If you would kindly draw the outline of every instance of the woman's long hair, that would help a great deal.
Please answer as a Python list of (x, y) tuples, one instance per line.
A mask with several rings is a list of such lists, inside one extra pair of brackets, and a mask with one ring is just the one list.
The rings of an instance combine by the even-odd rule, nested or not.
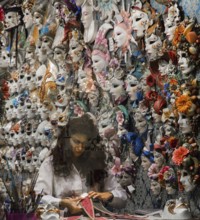
[[(65, 177), (69, 176), (72, 170), (74, 164), (77, 169), (86, 179), (86, 183), (91, 186), (92, 186), (96, 183), (100, 182), (100, 184), (107, 174), (106, 169), (106, 155), (102, 148), (102, 150), (91, 149), (92, 142), (96, 139), (98, 134), (96, 126), (95, 127), (94, 122), (88, 114), (86, 114), (79, 118), (74, 118), (69, 121), (68, 125), (62, 132), (58, 140), (58, 143), (56, 147), (52, 152), (53, 158), (53, 166), (55, 175), (59, 176), (63, 176)], [(75, 161), (73, 161), (73, 154), (70, 143), (70, 137), (75, 134), (82, 134), (88, 136), (89, 143), (82, 155)]]

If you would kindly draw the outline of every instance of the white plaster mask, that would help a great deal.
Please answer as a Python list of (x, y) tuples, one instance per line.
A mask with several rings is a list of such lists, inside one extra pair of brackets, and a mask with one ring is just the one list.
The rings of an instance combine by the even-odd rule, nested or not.
[(162, 76), (169, 75), (171, 72), (173, 68), (174, 71), (174, 66), (171, 61), (167, 62), (166, 60), (159, 60), (158, 65), (159, 63), (159, 68), (158, 68), (160, 73), (161, 73)]
[(33, 17), (31, 11), (26, 8), (24, 12), (23, 13), (24, 16), (23, 19), (26, 29), (28, 29), (32, 27), (33, 23)]
[(106, 118), (106, 115), (103, 116), (98, 123), (98, 125), (99, 133), (101, 137), (105, 137), (105, 136), (108, 132), (113, 130), (114, 127), (113, 127), (111, 118), (109, 118), (109, 113)]
[(188, 205), (181, 201), (181, 199), (171, 199), (173, 200), (168, 200), (165, 205), (164, 209), (162, 213), (162, 219), (191, 219), (192, 217), (190, 212), (189, 209)]
[(141, 0), (132, 0), (131, 3), (132, 1), (131, 5), (132, 3), (132, 7), (136, 7), (140, 9), (142, 8), (142, 4)]
[(70, 41), (69, 46), (69, 50), (68, 54), (70, 55), (72, 62), (76, 63), (76, 62), (80, 61), (80, 60), (82, 57), (83, 47), (79, 41), (78, 43), (78, 40), (72, 38)]
[(96, 23), (94, 19), (93, 12), (93, 2), (91, 1), (86, 1), (85, 4), (83, 4), (81, 8), (82, 10), (81, 20), (84, 27), (84, 40), (86, 43), (90, 43), (94, 41), (97, 33), (97, 27)]
[(125, 96), (126, 94), (124, 86), (124, 81), (120, 79), (114, 78), (112, 80), (111, 78), (110, 88), (110, 92), (112, 96), (113, 96), (115, 100), (118, 100), (121, 96), (121, 98)]
[(15, 79), (10, 79), (9, 82), (9, 92), (11, 96), (18, 93), (19, 91), (18, 81), (14, 80)]
[(151, 183), (150, 188), (153, 194), (155, 195), (159, 195), (161, 191), (161, 186), (159, 182), (155, 180), (151, 180)]
[(53, 40), (51, 37), (44, 35), (43, 37), (42, 35), (41, 42), (42, 42), (41, 47), (42, 51), (48, 54), (50, 54), (52, 52), (52, 48)]
[(53, 58), (56, 62), (58, 65), (58, 66), (64, 64), (64, 63), (66, 56), (66, 51), (64, 49), (57, 47), (55, 47), (53, 53)]
[(55, 10), (55, 17), (58, 19), (62, 18), (61, 17), (61, 12), (63, 5), (64, 4), (58, 1), (56, 2), (55, 2), (53, 6)]
[(147, 128), (147, 122), (145, 118), (142, 114), (141, 112), (137, 112), (135, 115), (134, 120), (135, 118), (135, 126), (139, 133), (141, 134), (145, 132)]
[(186, 51), (181, 51), (179, 50), (177, 54), (178, 54), (178, 66), (182, 74), (183, 79), (185, 79), (189, 78), (191, 72), (194, 70), (195, 66), (191, 64), (190, 63), (190, 59), (188, 53), (184, 52)]
[(193, 181), (192, 177), (187, 170), (184, 169), (180, 171), (181, 175), (180, 177), (180, 181), (183, 186), (185, 192), (190, 192), (194, 190), (196, 186), (196, 185)]
[(135, 9), (134, 8), (131, 12), (132, 24), (133, 31), (137, 33), (136, 34), (137, 38), (141, 38), (144, 37), (145, 34), (147, 29), (148, 29), (149, 21), (148, 15), (145, 13), (139, 10)]
[(39, 87), (40, 87), (43, 79), (44, 74), (45, 76), (46, 70), (46, 66), (44, 65), (42, 65), (37, 69), (36, 74), (36, 86)]
[(77, 84), (78, 82), (80, 91), (85, 92), (86, 88), (86, 84), (89, 78), (87, 75), (86, 71), (83, 70), (79, 68), (78, 73), (78, 79)]
[(137, 98), (138, 85), (139, 83), (136, 77), (132, 76), (133, 75), (128, 75), (126, 79), (126, 91), (128, 94), (131, 101), (135, 101)]
[(126, 45), (128, 39), (128, 35), (127, 30), (126, 30), (122, 27), (120, 25), (116, 25), (114, 29), (113, 36), (114, 34), (114, 40), (118, 48), (120, 48), (124, 46), (125, 46), (125, 43)]
[(174, 24), (173, 20), (172, 22), (169, 18), (167, 18), (164, 23), (165, 29), (165, 33), (169, 41), (172, 41), (174, 37), (175, 29), (176, 31), (177, 26), (178, 25)]
[(149, 171), (148, 170), (152, 163), (151, 162), (146, 156), (142, 155), (141, 158), (141, 165), (145, 171)]
[(92, 4), (90, 5), (86, 3), (87, 4), (85, 4), (81, 7), (82, 11), (81, 20), (83, 24), (84, 28), (85, 29), (89, 29), (90, 26), (93, 20), (93, 6)]
[(10, 65), (10, 61), (9, 52), (8, 52), (4, 49), (2, 49), (0, 55), (0, 68), (6, 68)]
[(108, 66), (108, 62), (103, 58), (99, 55), (94, 55), (93, 53), (92, 58), (92, 65), (94, 73), (100, 73), (106, 70), (107, 66)]
[(7, 100), (6, 101), (5, 107), (6, 113), (6, 118), (9, 122), (13, 117), (12, 118), (13, 107), (14, 109), (13, 100), (11, 99)]
[(26, 48), (25, 58), (28, 63), (33, 64), (34, 63), (36, 58), (35, 53), (35, 48), (30, 46)]
[(33, 17), (33, 24), (35, 24), (38, 28), (40, 30), (42, 28), (44, 16), (38, 12), (36, 12), (38, 11), (34, 12)]
[(5, 16), (5, 29), (9, 29), (17, 26), (20, 24), (20, 18), (21, 16), (17, 13), (19, 12), (14, 12), (10, 11), (12, 12), (7, 12)]
[(145, 39), (146, 46), (145, 49), (148, 55), (148, 57), (150, 61), (158, 59), (163, 54), (161, 50), (162, 50), (162, 42), (159, 36), (154, 35), (156, 34), (151, 34), (150, 36)]
[(90, 105), (93, 107), (97, 107), (99, 102), (99, 91), (100, 90), (97, 89), (93, 90), (88, 93), (88, 97)]
[(192, 129), (191, 122), (189, 118), (187, 118), (187, 116), (183, 114), (179, 113), (179, 118), (178, 120), (179, 128), (182, 134), (187, 134), (191, 133)]
[(180, 11), (177, 4), (173, 4), (175, 5), (170, 6), (168, 10), (168, 19), (172, 21), (176, 24), (178, 24), (178, 23), (180, 20)]
[(36, 81), (35, 72), (34, 74), (28, 73), (30, 74), (27, 74), (25, 79), (25, 83), (27, 87), (30, 91), (34, 90), (36, 87)]

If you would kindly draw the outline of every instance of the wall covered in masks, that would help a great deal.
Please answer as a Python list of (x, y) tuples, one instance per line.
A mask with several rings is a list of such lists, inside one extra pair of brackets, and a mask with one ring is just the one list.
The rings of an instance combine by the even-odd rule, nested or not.
[(108, 1), (82, 0), (42, 1), (38, 0), (10, 1), (3, 0), (0, 9), (0, 80), (1, 86), (0, 111), (1, 119), (0, 136), (1, 140), (0, 157), (1, 180), (0, 195), (1, 212), (21, 209), (17, 206), (14, 207), (8, 194), (11, 194), (15, 202), (19, 202), (19, 198), (31, 197), (30, 193), (33, 189), (41, 163), (48, 157), (56, 146), (59, 135), (66, 126), (70, 118), (79, 117), (86, 113), (90, 112), (95, 120), (99, 131), (99, 137), (91, 143), (91, 149), (101, 148), (107, 153), (106, 163), (121, 185), (126, 190), (128, 198), (128, 206), (119, 212), (134, 214), (135, 210), (163, 209), (168, 200), (173, 199), (172, 209), (176, 208), (175, 199), (181, 198), (185, 201), (179, 200), (179, 204), (187, 203), (193, 217), (200, 216), (200, 153), (199, 149), (200, 99), (199, 87), (200, 75), (199, 69), (200, 63), (200, 19), (199, 15), (200, 5), (197, 1), (184, 0), (180, 1), (166, 0), (114, 0)]

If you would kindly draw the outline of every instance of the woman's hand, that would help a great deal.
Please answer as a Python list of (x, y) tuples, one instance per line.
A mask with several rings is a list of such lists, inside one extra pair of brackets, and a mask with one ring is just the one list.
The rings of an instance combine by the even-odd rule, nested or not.
[(80, 202), (80, 198), (65, 198), (67, 199), (62, 199), (60, 203), (60, 206), (64, 208), (68, 208), (69, 213), (73, 215), (76, 214), (82, 214), (82, 208), (77, 204)]
[(90, 191), (88, 194), (88, 196), (91, 198), (95, 198), (93, 199), (98, 198), (99, 200), (103, 200), (101, 201), (105, 202), (112, 199), (113, 198), (113, 194), (110, 192), (100, 192)]

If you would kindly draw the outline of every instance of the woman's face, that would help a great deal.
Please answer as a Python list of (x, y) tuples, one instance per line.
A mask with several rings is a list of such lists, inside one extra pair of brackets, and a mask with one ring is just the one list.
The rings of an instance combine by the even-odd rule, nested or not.
[(154, 180), (153, 181), (152, 179), (150, 188), (153, 194), (155, 195), (159, 195), (161, 191), (161, 187), (160, 183)]
[(86, 135), (77, 133), (77, 134), (72, 135), (70, 139), (70, 142), (72, 150), (74, 157), (78, 157), (82, 155), (85, 150), (85, 148), (88, 142), (88, 137)]
[(164, 156), (160, 153), (156, 151), (154, 151), (153, 155), (154, 153), (154, 160), (155, 164), (156, 164), (160, 167), (162, 167), (164, 165), (165, 161), (165, 160)]
[(142, 155), (141, 160), (142, 161), (141, 165), (145, 171), (147, 171), (151, 165), (151, 163), (149, 159), (147, 157), (143, 156)]
[(127, 33), (125, 29), (119, 26), (116, 26), (114, 29), (114, 39), (116, 43), (117, 47), (119, 47), (119, 48), (124, 46), (127, 41)]

